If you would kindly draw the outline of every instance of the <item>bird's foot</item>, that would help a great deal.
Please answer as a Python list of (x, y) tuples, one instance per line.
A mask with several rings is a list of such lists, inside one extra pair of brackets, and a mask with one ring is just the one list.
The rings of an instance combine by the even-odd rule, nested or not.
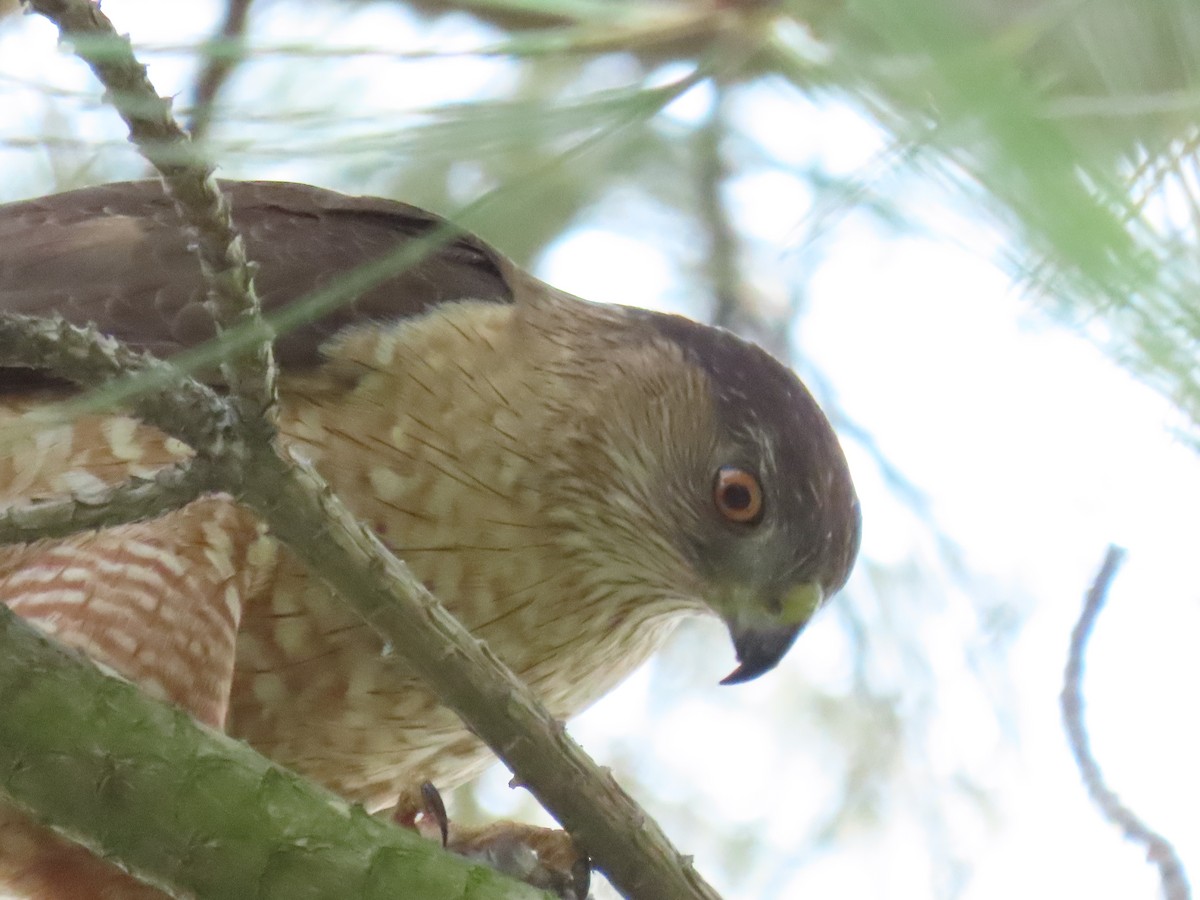
[(421, 807), (417, 808), (398, 806), (394, 815), (395, 821), (429, 839), (438, 841), (447, 849), (474, 862), (483, 864), (540, 889), (550, 891), (563, 900), (585, 900), (589, 897), (590, 863), (586, 856), (581, 853), (567, 832), (513, 821), (501, 821), (478, 827), (450, 824), (440, 793), (427, 781), (421, 788)]

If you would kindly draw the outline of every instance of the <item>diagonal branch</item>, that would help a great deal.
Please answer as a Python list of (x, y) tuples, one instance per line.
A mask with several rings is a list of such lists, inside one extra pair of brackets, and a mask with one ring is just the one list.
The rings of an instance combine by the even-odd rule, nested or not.
[(31, 7), (57, 25), (64, 40), (69, 41), (107, 89), (107, 96), (129, 128), (130, 138), (161, 175), (166, 190), (195, 241), (199, 261), (209, 293), (210, 308), (219, 331), (247, 324), (256, 332), (257, 342), (245, 352), (222, 358), (221, 372), (249, 421), (259, 417), (269, 426), (276, 399), (275, 373), (270, 330), (264, 325), (243, 241), (233, 225), (229, 206), (213, 175), (213, 168), (171, 116), (171, 100), (159, 96), (133, 52), (128, 38), (118, 34), (110, 21), (91, 0), (31, 0)]
[(371, 816), (271, 762), (238, 741), (200, 725), (180, 711), (153, 700), (128, 682), (102, 674), (80, 655), (63, 649), (0, 605), (0, 791), (99, 854), (112, 857), (158, 887), (200, 897), (275, 896), (293, 899), (419, 897), (429, 900), (536, 900), (545, 894), (445, 852), (436, 844)]

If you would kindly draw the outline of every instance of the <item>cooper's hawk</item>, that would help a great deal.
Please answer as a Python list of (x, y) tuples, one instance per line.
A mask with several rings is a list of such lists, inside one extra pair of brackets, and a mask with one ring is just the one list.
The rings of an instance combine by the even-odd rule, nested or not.
[[(829, 423), (796, 377), (760, 349), (726, 332), (677, 317), (583, 301), (542, 284), (471, 235), (460, 234), (422, 262), (326, 317), (280, 336), (280, 431), (287, 448), (310, 459), (337, 492), (456, 614), (534, 688), (556, 716), (572, 716), (612, 688), (655, 650), (682, 614), (708, 610), (726, 621), (741, 664), (729, 681), (750, 679), (775, 666), (814, 610), (843, 585), (857, 551), (860, 516), (845, 462)], [(0, 600), (64, 641), (284, 764), (371, 808), (418, 803), (419, 784), (452, 787), (476, 775), (490, 760), (486, 749), (394, 658), (384, 658), (379, 639), (244, 510), (225, 496), (209, 496), (156, 520), (0, 550)], [(0, 207), (0, 309), (96, 324), (107, 333), (163, 356), (206, 340), (213, 332), (196, 263), (157, 182), (108, 185)], [(439, 225), (438, 218), (407, 205), (282, 183), (225, 183), (252, 260), (265, 310), (276, 309)], [(47, 430), (30, 417), (66, 389), (38, 373), (0, 368), (1, 503), (20, 503), (149, 472), (188, 455), (188, 448), (127, 417), (95, 415)], [(47, 864), (27, 842), (0, 841), (0, 873), (38, 885)], [(12, 812), (0, 818), (0, 840), (24, 827)]]

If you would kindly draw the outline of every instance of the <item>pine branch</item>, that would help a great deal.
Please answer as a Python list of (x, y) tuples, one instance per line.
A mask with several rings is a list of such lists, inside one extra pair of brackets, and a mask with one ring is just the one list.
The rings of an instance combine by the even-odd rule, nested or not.
[(418, 897), (431, 900), (532, 900), (545, 894), (441, 850), (437, 844), (375, 818), (262, 757), (242, 743), (200, 725), (183, 712), (150, 699), (129, 682), (103, 675), (82, 657), (61, 648), (0, 605), (0, 789), (22, 807), (100, 855), (116, 859), (140, 877), (173, 893), (183, 889), (201, 898), (282, 897), (297, 900)]
[(244, 351), (222, 354), (221, 373), (250, 420), (257, 415), (269, 425), (276, 399), (275, 374), (270, 332), (264, 324), (242, 238), (233, 225), (230, 208), (213, 175), (214, 166), (207, 161), (172, 116), (170, 99), (159, 96), (146, 74), (146, 68), (135, 58), (128, 37), (119, 35), (97, 4), (83, 0), (31, 0), (31, 7), (57, 25), (62, 36), (106, 87), (106, 96), (128, 126), (131, 140), (161, 175), (166, 193), (171, 197), (194, 244), (208, 291), (209, 305), (219, 332), (239, 325), (251, 329), (257, 338)]
[(0, 544), (28, 543), (35, 540), (66, 536), (86, 530), (94, 530), (152, 519), (182, 507), (215, 487), (211, 472), (193, 459), (163, 468), (148, 478), (133, 478), (124, 483), (93, 491), (77, 491), (65, 497), (0, 508)]

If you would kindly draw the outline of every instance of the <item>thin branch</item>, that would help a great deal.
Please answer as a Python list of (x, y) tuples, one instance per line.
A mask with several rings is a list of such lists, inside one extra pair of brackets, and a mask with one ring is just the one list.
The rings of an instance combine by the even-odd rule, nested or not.
[(252, 272), (241, 237), (233, 226), (229, 206), (213, 176), (213, 169), (173, 118), (170, 100), (159, 96), (134, 55), (128, 38), (117, 33), (111, 22), (91, 0), (30, 0), (31, 8), (51, 20), (107, 89), (107, 96), (129, 128), (131, 140), (159, 172), (167, 192), (193, 236), (209, 295), (210, 307), (219, 330), (247, 323), (260, 339), (247, 353), (223, 357), (221, 371), (249, 421), (262, 416), (269, 424), (276, 400), (275, 371), (269, 331), (262, 321), (260, 306), (253, 288)]
[[(0, 366), (41, 369), (82, 386), (137, 380), (141, 390), (124, 392), (120, 398), (135, 416), (149, 423), (171, 423), (166, 431), (194, 448), (201, 457), (228, 457), (235, 454), (241, 437), (235, 428), (236, 417), (226, 401), (210, 388), (184, 375), (173, 365), (148, 354), (137, 352), (90, 326), (81, 329), (60, 319), (46, 319), (0, 312)], [(61, 409), (66, 421), (82, 407), (70, 400)]]
[(352, 598), (355, 609), (402, 654), (405, 660), (496, 753), (567, 830), (625, 896), (647, 900), (702, 898), (716, 900), (717, 896), (693, 868), (692, 861), (675, 850), (654, 821), (620, 787), (607, 769), (597, 766), (533, 694), (483, 643), (475, 639), (402, 564), (389, 554), (373, 531), (359, 522), (305, 465), (285, 468), (276, 456), (263, 457), (247, 483), (254, 491), (241, 499), (269, 522), (270, 529), (344, 597)]
[(225, 17), (217, 33), (202, 49), (204, 64), (197, 78), (194, 100), (187, 129), (195, 143), (202, 143), (206, 138), (214, 116), (217, 96), (236, 68), (245, 58), (245, 33), (249, 10), (252, 0), (228, 0)]
[(1090, 797), (1106, 819), (1121, 829), (1125, 837), (1145, 846), (1148, 860), (1157, 865), (1164, 898), (1168, 900), (1189, 900), (1191, 893), (1185, 869), (1170, 841), (1150, 828), (1135, 812), (1123, 804), (1114, 791), (1107, 786), (1101, 769), (1091, 750), (1089, 737), (1084, 720), (1084, 704), (1082, 684), (1086, 647), (1096, 620), (1107, 598), (1108, 591), (1125, 554), (1125, 550), (1111, 545), (1086, 597), (1083, 609), (1072, 633), (1061, 699), (1062, 714), (1072, 752)]
[(65, 497), (0, 508), (0, 545), (32, 542), (41, 539), (65, 537), (85, 530), (96, 530), (152, 519), (182, 507), (216, 487), (211, 471), (193, 458), (159, 470), (150, 478), (136, 477), (117, 485), (86, 492), (75, 492)]

